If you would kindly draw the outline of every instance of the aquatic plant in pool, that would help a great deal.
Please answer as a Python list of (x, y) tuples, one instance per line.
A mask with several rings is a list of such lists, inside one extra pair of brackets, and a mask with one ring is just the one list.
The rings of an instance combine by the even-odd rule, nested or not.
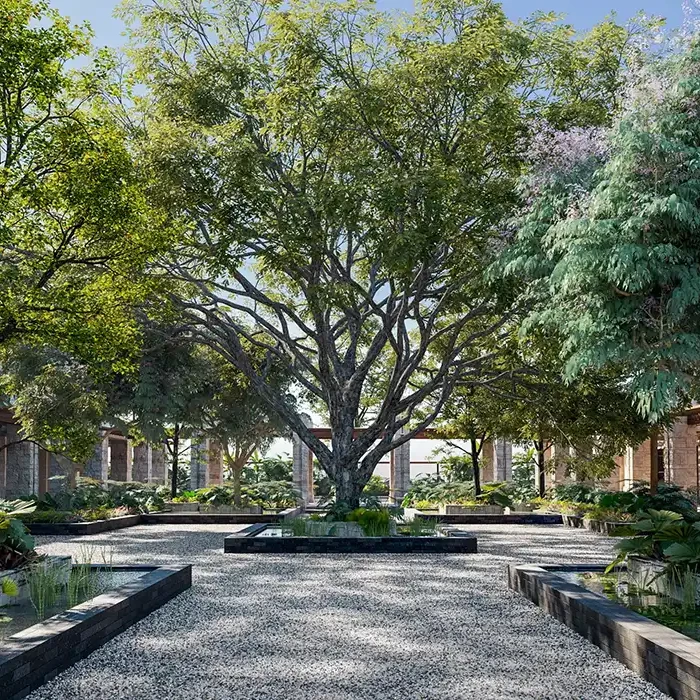
[(646, 617), (699, 641), (700, 641), (700, 607), (695, 602), (695, 576), (686, 576), (680, 583), (682, 595), (676, 597), (660, 593), (651, 587), (654, 583), (654, 576), (640, 579), (630, 575), (625, 568), (606, 573), (590, 572), (577, 573), (558, 573), (557, 575), (622, 605)]

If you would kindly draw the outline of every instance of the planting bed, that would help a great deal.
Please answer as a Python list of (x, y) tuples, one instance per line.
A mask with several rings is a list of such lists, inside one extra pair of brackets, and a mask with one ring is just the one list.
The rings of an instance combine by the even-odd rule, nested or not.
[(301, 509), (295, 508), (291, 508), (275, 513), (250, 514), (240, 513), (227, 514), (192, 512), (183, 512), (179, 513), (163, 512), (145, 514), (141, 516), (141, 522), (145, 524), (187, 524), (191, 525), (228, 524), (241, 524), (278, 523), (299, 513)]
[(273, 527), (266, 524), (253, 525), (225, 538), (224, 553), (421, 553), (477, 553), (477, 538), (469, 533), (457, 531), (445, 531), (444, 535), (423, 537), (415, 536), (363, 537), (303, 536), (274, 536)]
[(700, 643), (581, 586), (566, 580), (557, 574), (592, 572), (601, 573), (606, 568), (602, 566), (512, 566), (508, 567), (509, 586), (529, 599), (551, 615), (596, 645), (652, 683), (665, 693), (678, 700), (700, 700)]
[(562, 516), (558, 514), (536, 513), (517, 513), (496, 515), (492, 514), (444, 514), (424, 512), (418, 512), (415, 517), (422, 520), (435, 521), (439, 523), (455, 525), (514, 525), (518, 524), (527, 525), (562, 525)]
[(0, 699), (5, 700), (17, 700), (25, 696), (123, 631), (191, 586), (191, 565), (167, 567), (133, 566), (111, 566), (114, 572), (143, 572), (141, 576), (113, 590), (100, 595), (0, 641)]

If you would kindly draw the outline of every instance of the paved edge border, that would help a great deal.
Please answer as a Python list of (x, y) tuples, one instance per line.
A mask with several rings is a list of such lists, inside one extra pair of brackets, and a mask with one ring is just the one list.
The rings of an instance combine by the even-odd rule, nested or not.
[(424, 513), (419, 511), (415, 517), (422, 520), (430, 520), (445, 524), (484, 525), (498, 525), (502, 524), (515, 525), (562, 525), (562, 516), (558, 514), (520, 513), (505, 515), (471, 514), (453, 515)]
[(27, 523), (30, 533), (39, 536), (84, 536), (131, 527), (141, 524), (187, 524), (192, 525), (223, 524), (244, 524), (263, 523), (267, 524), (280, 522), (301, 512), (301, 508), (288, 508), (277, 513), (259, 514), (246, 514), (184, 513), (160, 512), (122, 516), (106, 520), (101, 520), (89, 522), (65, 523)]
[(103, 532), (116, 530), (131, 527), (140, 524), (142, 516), (138, 514), (88, 522), (58, 523), (25, 523), (32, 535), (45, 536), (78, 536), (98, 534)]
[(20, 632), (4, 640), (0, 649), (0, 697), (4, 700), (19, 700), (81, 659), (191, 586), (191, 566), (145, 566), (126, 565), (109, 567), (117, 571), (144, 571), (149, 572), (137, 580), (125, 584)]
[(561, 566), (509, 565), (508, 570), (508, 584), (511, 589), (523, 595), (555, 618), (587, 639), (670, 696), (680, 700), (700, 700), (700, 643), (684, 635), (557, 576), (557, 572), (603, 571), (605, 566)]
[(448, 537), (414, 537), (406, 536), (369, 538), (357, 537), (255, 537), (268, 526), (267, 524), (253, 525), (224, 538), (224, 553), (359, 553), (363, 554), (376, 553), (477, 553), (477, 538), (469, 533), (456, 533)]

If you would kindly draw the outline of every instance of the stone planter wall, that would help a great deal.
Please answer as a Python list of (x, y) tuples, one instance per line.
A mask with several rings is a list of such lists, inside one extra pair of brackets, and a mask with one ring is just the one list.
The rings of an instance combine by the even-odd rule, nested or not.
[(602, 534), (610, 535), (618, 528), (629, 524), (630, 523), (618, 522), (613, 522), (593, 520), (583, 517), (583, 526), (587, 529)]
[(256, 537), (267, 525), (253, 525), (224, 539), (224, 552), (232, 554), (241, 553), (251, 554), (278, 553), (360, 553), (364, 554), (381, 553), (477, 553), (477, 538), (468, 533), (456, 531), (449, 536), (427, 537), (396, 536), (382, 537)]
[(556, 575), (557, 571), (603, 571), (605, 567), (581, 566), (528, 566), (508, 566), (509, 587), (526, 597), (538, 606), (653, 684), (663, 692), (677, 700), (700, 700), (700, 643), (573, 583), (568, 582)]
[(237, 508), (236, 506), (230, 505), (219, 505), (199, 504), (199, 512), (203, 513), (220, 514), (237, 514), (258, 515), (262, 514), (263, 511), (261, 506), (250, 506)]
[(442, 515), (471, 515), (475, 514), (488, 515), (504, 515), (504, 508), (500, 506), (489, 505), (469, 506), (454, 504), (440, 504), (438, 513)]
[(5, 700), (19, 700), (73, 664), (89, 655), (94, 650), (191, 586), (191, 565), (180, 567), (162, 567), (114, 566), (114, 570), (142, 570), (146, 574), (140, 578), (48, 619), (39, 625), (35, 625), (5, 639), (0, 647), (0, 699)]
[(516, 525), (562, 525), (562, 516), (558, 514), (538, 513), (515, 513), (499, 515), (478, 514), (464, 515), (442, 515), (431, 512), (421, 512), (415, 514), (416, 519), (435, 521), (439, 523), (454, 525), (497, 525), (501, 524)]
[(27, 527), (32, 535), (56, 536), (62, 536), (66, 535), (70, 536), (91, 535), (114, 530), (131, 527), (137, 525), (141, 522), (141, 515), (135, 514), (108, 519), (89, 522), (55, 523), (26, 523)]
[(562, 521), (565, 526), (573, 528), (583, 528), (583, 517), (578, 515), (571, 515), (562, 513), (561, 516)]

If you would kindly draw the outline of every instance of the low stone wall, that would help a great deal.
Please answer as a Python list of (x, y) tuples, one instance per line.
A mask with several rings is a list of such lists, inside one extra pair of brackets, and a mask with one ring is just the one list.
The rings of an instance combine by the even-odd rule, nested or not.
[(140, 524), (142, 516), (138, 514), (118, 517), (105, 520), (100, 520), (89, 522), (65, 523), (26, 523), (31, 535), (56, 536), (78, 536), (98, 534), (107, 531), (111, 531), (134, 526)]
[(123, 631), (191, 586), (191, 565), (181, 567), (113, 566), (113, 570), (142, 570), (148, 572), (140, 578), (55, 616), (38, 625), (26, 629), (4, 640), (0, 649), (0, 697), (4, 700), (19, 700)]
[(188, 524), (192, 525), (215, 524), (240, 524), (273, 523), (280, 522), (283, 518), (282, 513), (273, 513), (253, 514), (237, 513), (231, 514), (188, 512), (182, 513), (159, 512), (141, 515), (142, 524)]
[(556, 575), (556, 571), (603, 571), (605, 567), (581, 566), (528, 566), (508, 566), (508, 579), (510, 588), (520, 593), (557, 619), (608, 653), (613, 657), (677, 700), (700, 700), (700, 643), (573, 583), (569, 583)]
[(468, 533), (456, 532), (449, 536), (433, 537), (392, 536), (386, 537), (264, 537), (255, 536), (265, 529), (268, 525), (253, 525), (224, 539), (224, 553), (360, 553), (364, 554), (375, 553), (477, 553), (477, 538)]
[(422, 520), (435, 521), (439, 523), (457, 525), (493, 525), (506, 524), (511, 525), (515, 524), (530, 525), (562, 525), (562, 516), (558, 514), (528, 513), (520, 513), (496, 515), (477, 514), (465, 515), (445, 515), (433, 513), (416, 512), (415, 518)]

